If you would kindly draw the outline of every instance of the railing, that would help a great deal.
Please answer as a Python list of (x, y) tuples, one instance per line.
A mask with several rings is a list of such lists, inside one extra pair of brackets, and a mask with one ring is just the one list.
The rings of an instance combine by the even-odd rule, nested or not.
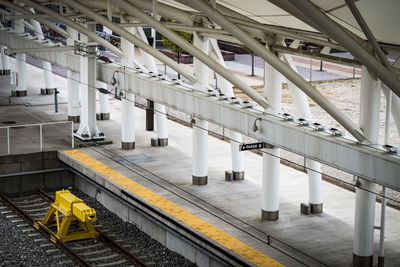
[(73, 148), (74, 146), (74, 129), (72, 121), (67, 121), (63, 122), (56, 122), (22, 125), (16, 125), (0, 127), (0, 155), (32, 153), (37, 152)]

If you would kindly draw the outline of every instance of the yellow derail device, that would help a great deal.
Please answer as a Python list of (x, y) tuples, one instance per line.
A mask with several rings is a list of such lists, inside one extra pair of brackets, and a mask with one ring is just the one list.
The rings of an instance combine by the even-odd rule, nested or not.
[[(62, 190), (56, 192), (55, 202), (51, 204), (51, 206), (42, 222), (37, 222), (53, 234), (52, 241), (56, 242), (55, 238), (56, 238), (63, 242), (92, 238), (96, 238), (98, 234), (94, 228), (93, 223), (96, 219), (96, 213), (94, 209), (89, 207), (80, 199), (75, 196), (68, 190)], [(57, 226), (57, 232), (52, 231), (51, 228)], [(78, 225), (79, 227), (73, 227), (76, 229), (69, 229), (73, 225)]]

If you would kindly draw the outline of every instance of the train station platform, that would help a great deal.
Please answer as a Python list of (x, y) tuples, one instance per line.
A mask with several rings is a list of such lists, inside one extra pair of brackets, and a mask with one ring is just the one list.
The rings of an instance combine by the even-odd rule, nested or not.
[[(60, 159), (78, 169), (85, 169), (86, 175), (90, 173), (100, 174), (114, 183), (119, 183), (118, 187), (128, 189), (135, 185), (131, 193), (141, 197), (135, 189), (139, 188), (152, 196), (166, 200), (160, 201), (194, 217), (188, 223), (177, 217), (179, 213), (169, 216), (188, 224), (200, 220), (207, 226), (202, 233), (212, 240), (211, 232), (218, 232), (224, 236), (213, 239), (224, 247), (225, 238), (234, 238), (234, 244), (246, 245), (244, 250), (236, 251), (237, 247), (226, 247), (246, 260), (258, 264), (260, 259), (264, 259), (266, 263), (278, 263), (289, 266), (310, 265), (316, 266), (321, 265), (350, 266), (352, 261), (354, 222), (355, 194), (323, 181), (324, 214), (306, 216), (300, 213), (300, 203), (308, 201), (307, 184), (307, 174), (281, 164), (280, 209), (280, 219), (274, 222), (262, 222), (260, 206), (261, 198), (262, 157), (250, 152), (245, 152), (245, 179), (241, 181), (225, 182), (225, 170), (230, 170), (230, 144), (212, 136), (208, 137), (209, 159), (208, 185), (202, 186), (192, 186), (192, 128), (168, 120), (169, 144), (165, 147), (152, 147), (149, 140), (157, 134), (145, 130), (145, 110), (136, 109), (135, 119), (136, 131), (136, 149), (130, 151), (120, 150), (120, 102), (114, 99), (110, 102), (111, 120), (98, 122), (98, 126), (114, 144), (97, 147), (82, 148), (74, 152), (60, 152)], [(48, 96), (40, 96), (41, 70), (28, 65), (29, 77), (40, 77), (29, 82), (28, 97), (3, 102), (0, 108), (1, 119), (19, 123), (66, 120), (67, 115), (65, 104), (60, 104), (59, 112), (54, 115), (54, 108)], [(385, 266), (400, 266), (400, 261), (400, 234), (400, 211), (388, 207), (386, 221)], [(61, 93), (61, 99), (66, 95), (64, 78), (58, 77), (56, 83)], [(379, 231), (375, 232), (375, 253), (379, 250)], [(376, 208), (376, 225), (379, 226), (380, 210)], [(1, 87), (3, 100), (6, 93), (7, 87)], [(6, 84), (8, 79), (2, 76), (1, 83)], [(10, 108), (22, 111), (9, 113)], [(119, 175), (119, 181), (113, 180)]]
[[(154, 133), (145, 131), (145, 112), (137, 109), (136, 118), (136, 149), (131, 151), (120, 150), (118, 117), (110, 121), (101, 121), (100, 125), (115, 142), (111, 145), (79, 149), (79, 152), (61, 152), (61, 160), (75, 167), (79, 166), (92, 169), (88, 172), (100, 172), (87, 163), (92, 158), (114, 171), (122, 174), (130, 180), (142, 186), (192, 214), (216, 227), (284, 265), (297, 266), (303, 263), (314, 266), (323, 265), (349, 266), (352, 262), (353, 233), (355, 194), (323, 181), (324, 214), (306, 216), (300, 213), (300, 202), (307, 202), (307, 175), (281, 164), (280, 217), (277, 222), (261, 222), (261, 195), (262, 157), (250, 152), (245, 152), (245, 180), (228, 182), (224, 178), (224, 171), (230, 169), (230, 144), (209, 135), (209, 173), (208, 184), (204, 186), (191, 185), (192, 145), (191, 135), (192, 129), (171, 121), (168, 122), (169, 136), (169, 145), (165, 147), (151, 147), (150, 140)], [(399, 229), (400, 211), (388, 207), (387, 216), (385, 250), (387, 266), (398, 266), (400, 249), (397, 245), (399, 241)], [(376, 225), (379, 225), (379, 208), (376, 208)], [(86, 161), (81, 160), (76, 154), (87, 155)], [(378, 247), (379, 232), (376, 232), (375, 243)], [(130, 187), (109, 178), (124, 188)]]

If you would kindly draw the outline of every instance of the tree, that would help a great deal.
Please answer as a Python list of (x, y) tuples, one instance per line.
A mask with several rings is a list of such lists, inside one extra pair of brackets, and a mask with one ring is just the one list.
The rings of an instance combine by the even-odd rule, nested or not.
[[(177, 61), (179, 65), (180, 62), (180, 58), (183, 53), (187, 53), (187, 52), (173, 42), (169, 40), (164, 36), (162, 36), (162, 44), (167, 47), (172, 51), (173, 51), (176, 56), (177, 56)], [(184, 39), (191, 43), (193, 43), (193, 34), (187, 32), (175, 31), (178, 34)], [(168, 18), (165, 18), (165, 22), (172, 22), (172, 20)], [(178, 73), (178, 79), (180, 79), (180, 73)]]

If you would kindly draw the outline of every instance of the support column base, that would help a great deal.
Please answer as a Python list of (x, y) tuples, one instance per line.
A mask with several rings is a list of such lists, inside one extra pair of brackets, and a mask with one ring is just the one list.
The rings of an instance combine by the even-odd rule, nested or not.
[(0, 75), (10, 75), (10, 70), (1, 70), (0, 73)]
[(208, 176), (196, 176), (192, 175), (192, 181), (193, 185), (206, 185), (208, 181)]
[(135, 142), (121, 142), (121, 148), (124, 150), (131, 150), (135, 149)]
[(225, 171), (225, 181), (229, 181), (229, 182), (233, 181), (233, 175), (231, 171)]
[(68, 121), (73, 121), (75, 123), (80, 123), (80, 116), (79, 115), (77, 116), (68, 116)]
[(158, 146), (168, 146), (168, 138), (158, 138)]
[(110, 118), (110, 113), (97, 113), (96, 115), (96, 119), (99, 120), (109, 120)]
[(41, 95), (53, 95), (57, 88), (41, 88)]
[(373, 265), (373, 256), (360, 256), (353, 254), (353, 266), (358, 267), (372, 267)]
[(309, 203), (310, 207), (310, 211), (312, 215), (313, 214), (323, 213), (323, 203), (317, 204), (316, 204)]
[(243, 180), (244, 178), (244, 171), (235, 172), (237, 171), (232, 171), (233, 180)]
[(262, 221), (277, 221), (279, 218), (279, 210), (275, 211), (269, 211), (261, 210), (261, 217)]
[(17, 91), (12, 91), (11, 94), (11, 96), (18, 97), (22, 97), (27, 96), (27, 92), (26, 90), (22, 91), (16, 90)]

